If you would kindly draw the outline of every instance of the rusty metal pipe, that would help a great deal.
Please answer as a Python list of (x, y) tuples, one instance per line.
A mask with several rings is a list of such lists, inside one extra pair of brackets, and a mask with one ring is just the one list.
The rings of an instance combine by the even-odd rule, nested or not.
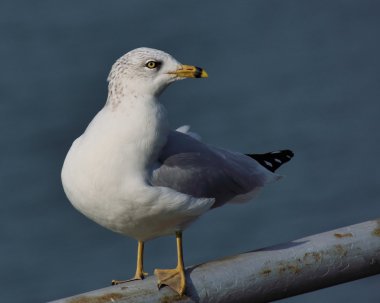
[(362, 278), (380, 273), (380, 220), (373, 220), (296, 240), (291, 242), (262, 249), (187, 268), (186, 272), (188, 279), (187, 295), (181, 298), (167, 287), (158, 291), (155, 278), (151, 276), (143, 281), (136, 281), (105, 288), (68, 298), (55, 301), (57, 303), (126, 302), (257, 302), (268, 302)]

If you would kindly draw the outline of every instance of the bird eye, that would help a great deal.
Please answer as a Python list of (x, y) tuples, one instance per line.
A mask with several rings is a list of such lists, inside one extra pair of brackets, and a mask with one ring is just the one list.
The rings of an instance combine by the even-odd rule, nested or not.
[(159, 64), (157, 63), (159, 62), (153, 61), (149, 61), (144, 65), (150, 69), (152, 69), (157, 68)]

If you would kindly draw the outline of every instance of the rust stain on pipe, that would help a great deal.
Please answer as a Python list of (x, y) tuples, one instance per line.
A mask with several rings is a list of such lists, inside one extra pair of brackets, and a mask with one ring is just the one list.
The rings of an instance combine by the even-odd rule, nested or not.
[(334, 246), (336, 251), (339, 255), (344, 257), (345, 256), (347, 255), (347, 251), (343, 246), (338, 244), (339, 245), (336, 245)]
[(288, 266), (287, 268), (295, 274), (299, 274), (301, 271), (301, 269), (296, 265), (288, 265)]
[(353, 234), (351, 233), (343, 233), (345, 234), (340, 233), (336, 233), (333, 235), (337, 238), (354, 237), (353, 236)]
[(110, 293), (108, 294), (107, 294), (99, 296), (81, 296), (77, 298), (74, 298), (69, 301), (69, 303), (103, 303), (112, 302), (115, 300), (120, 299), (124, 297), (122, 294), (118, 293)]
[[(287, 271), (289, 271), (295, 274), (296, 274), (300, 273), (302, 269), (303, 268), (299, 267), (303, 265), (299, 261), (297, 262), (280, 262), (277, 269), (279, 274), (281, 274)], [(261, 273), (263, 273), (262, 271)]]
[(306, 265), (311, 264), (315, 263), (313, 262), (317, 262), (321, 261), (322, 257), (322, 252), (308, 252), (304, 254), (303, 260)]
[(377, 220), (377, 228), (376, 228), (372, 231), (372, 235), (379, 237), (380, 237), (380, 220)]
[(262, 275), (267, 276), (273, 271), (270, 269), (263, 269), (260, 273)]
[(380, 237), (380, 228), (375, 228), (372, 232), (373, 235), (376, 236)]

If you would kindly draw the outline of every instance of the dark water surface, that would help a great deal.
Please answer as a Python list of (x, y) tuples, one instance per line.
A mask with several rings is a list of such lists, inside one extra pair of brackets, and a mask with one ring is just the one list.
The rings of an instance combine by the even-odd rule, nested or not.
[[(136, 243), (132, 240), (105, 230), (75, 211), (63, 193), (60, 180), (60, 168), (72, 141), (79, 136), (94, 115), (104, 104), (107, 92), (106, 78), (113, 61), (132, 48), (147, 46), (165, 50), (182, 62), (204, 67), (210, 75), (210, 79), (176, 82), (163, 96), (174, 127), (187, 123), (202, 135), (204, 141), (230, 149), (246, 152), (263, 152), (281, 148), (292, 148), (297, 156), (280, 170), (287, 178), (266, 188), (255, 202), (237, 206), (227, 206), (205, 215), (185, 233), (185, 262), (190, 265), (279, 243), (342, 226), (380, 217), (380, 171), (378, 167), (380, 147), (380, 3), (375, 1), (139, 1), (20, 1), (0, 2), (0, 130), (1, 134), (0, 181), (0, 302), (42, 302), (106, 286), (112, 278), (127, 278), (134, 272)], [(380, 302), (380, 277), (377, 276), (284, 300), (290, 302)], [(153, 269), (173, 266), (175, 262), (175, 244), (172, 236), (148, 242), (146, 248), (146, 268), (151, 274)]]

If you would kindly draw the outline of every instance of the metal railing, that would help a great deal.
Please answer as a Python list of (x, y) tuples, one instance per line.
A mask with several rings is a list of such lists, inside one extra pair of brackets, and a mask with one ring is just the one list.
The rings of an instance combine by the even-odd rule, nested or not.
[(167, 287), (158, 291), (154, 275), (142, 281), (135, 281), (105, 288), (63, 299), (53, 302), (70, 303), (113, 302), (205, 302), (268, 302), (362, 278), (380, 273), (380, 220), (373, 220), (307, 237), (287, 243), (257, 250), (195, 266), (188, 267), (186, 271), (188, 284), (185, 296), (181, 297)]

